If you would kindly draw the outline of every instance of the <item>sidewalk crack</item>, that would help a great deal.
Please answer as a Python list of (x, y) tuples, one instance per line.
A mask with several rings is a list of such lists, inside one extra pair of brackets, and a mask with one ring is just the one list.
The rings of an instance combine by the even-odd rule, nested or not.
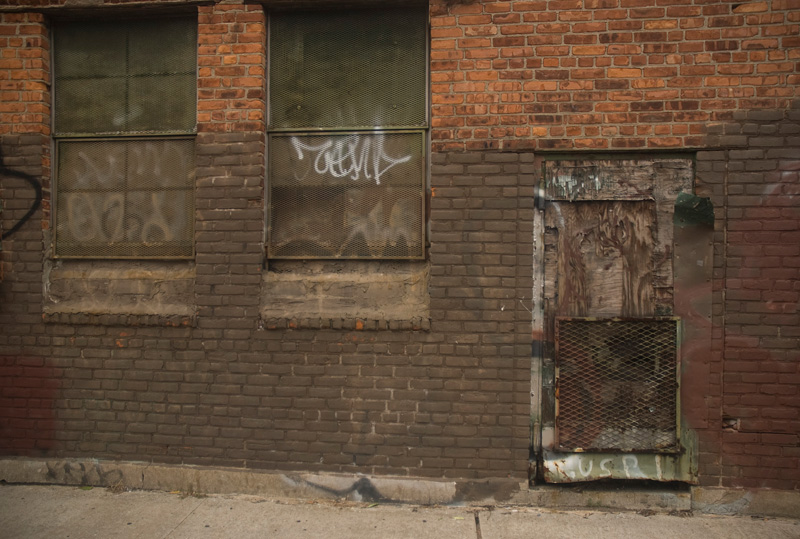
[(477, 539), (482, 539), (482, 534), (480, 521), (479, 512), (476, 511), (474, 514), (474, 518), (476, 527), (476, 535)]
[(203, 502), (203, 500), (197, 500), (197, 504), (185, 515), (183, 519), (180, 520), (167, 534), (162, 537), (162, 539), (167, 539), (191, 516), (192, 516), (197, 509)]

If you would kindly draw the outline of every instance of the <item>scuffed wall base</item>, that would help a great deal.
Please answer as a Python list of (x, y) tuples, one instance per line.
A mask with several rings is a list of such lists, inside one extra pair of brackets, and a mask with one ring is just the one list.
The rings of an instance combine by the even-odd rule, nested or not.
[(671, 512), (688, 511), (690, 507), (689, 488), (676, 489), (661, 485), (657, 488), (637, 487), (621, 489), (619, 485), (561, 486), (548, 485), (532, 488), (514, 479), (502, 478), (475, 480), (436, 480), (414, 477), (397, 477), (351, 474), (318, 474), (298, 472), (278, 472), (225, 468), (170, 465), (88, 459), (40, 460), (36, 459), (9, 458), (0, 460), (0, 481), (14, 483), (97, 486), (115, 489), (132, 489), (178, 491), (195, 494), (245, 494), (279, 498), (324, 499), (388, 503), (403, 503), (427, 505), (513, 505), (558, 508), (599, 508), (615, 510)]
[(693, 511), (709, 514), (728, 515), (744, 515), (800, 518), (800, 491), (789, 491), (785, 490), (718, 488), (696, 487), (692, 489), (692, 507)]
[(547, 485), (534, 487), (506, 478), (450, 481), (407, 477), (389, 477), (348, 474), (317, 474), (298, 472), (275, 472), (241, 469), (170, 465), (88, 459), (66, 459), (54, 460), (15, 458), (0, 458), (0, 483), (75, 485), (130, 489), (178, 491), (197, 494), (246, 494), (281, 498), (328, 499), (389, 503), (434, 504), (497, 504), (557, 508), (584, 508), (671, 513), (685, 513), (691, 510), (708, 514), (751, 515), (800, 518), (800, 492), (790, 491), (709, 488), (675, 484), (629, 486), (618, 483), (583, 485)]
[(495, 492), (507, 497), (522, 487), (518, 481), (510, 480), (467, 482), (467, 486), (481, 483), (489, 488), (466, 488), (453, 481), (408, 478), (376, 477), (348, 474), (281, 473), (227, 468), (165, 465), (136, 462), (106, 461), (89, 459), (39, 460), (6, 458), (0, 460), (0, 482), (12, 483), (95, 486), (116, 489), (131, 489), (179, 491), (198, 494), (246, 494), (273, 497), (324, 499), (341, 499), (387, 503), (448, 504), (492, 498)]

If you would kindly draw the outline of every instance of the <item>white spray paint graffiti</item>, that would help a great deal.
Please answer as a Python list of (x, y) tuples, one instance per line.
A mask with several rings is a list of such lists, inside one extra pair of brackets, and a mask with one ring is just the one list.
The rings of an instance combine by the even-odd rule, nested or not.
[(640, 470), (639, 465), (638, 458), (634, 455), (624, 455), (622, 458), (623, 467), (626, 477), (630, 479), (637, 479), (646, 478), (646, 475)]
[(99, 241), (104, 242), (123, 241), (124, 203), (124, 197), (122, 193), (100, 194), (68, 193), (65, 198), (67, 218), (66, 222), (70, 233), (75, 240), (81, 242)]
[(74, 186), (77, 188), (89, 188), (95, 185), (106, 187), (112, 187), (123, 184), (125, 179), (124, 156), (109, 152), (103, 161), (96, 160), (91, 156), (82, 151), (78, 152), (78, 158), (83, 168), (74, 171)]
[[(384, 149), (384, 135), (377, 135), (352, 135), (334, 140), (329, 139), (319, 144), (309, 144), (293, 136), (291, 142), (293, 148), (299, 161), (305, 160), (306, 152), (310, 154), (309, 159), (309, 170), (313, 159), (313, 169), (316, 174), (323, 175), (328, 174), (336, 178), (348, 177), (354, 181), (364, 180), (373, 181), (379, 186), (381, 178), (388, 170), (397, 165), (411, 161), (411, 155), (395, 158), (387, 155)], [(301, 175), (295, 174), (297, 179), (305, 179), (309, 171), (308, 169)]]
[(65, 160), (73, 164), (61, 181), (65, 190), (59, 197), (62, 202), (59, 211), (60, 230), (68, 232), (73, 241), (101, 243), (133, 242), (147, 244), (185, 239), (190, 230), (190, 221), (187, 214), (193, 181), (192, 144), (168, 141), (149, 141), (145, 142), (116, 142), (92, 148), (82, 145), (64, 146)]
[(614, 477), (620, 478), (620, 474), (615, 474), (615, 469), (621, 468), (625, 479), (643, 479), (647, 477), (640, 468), (638, 457), (634, 455), (622, 455), (611, 458), (607, 457), (599, 459), (598, 466), (599, 470), (594, 473), (595, 463), (599, 458), (595, 456), (585, 456), (577, 454), (545, 463), (546, 468), (551, 465), (560, 473), (566, 475), (570, 480), (595, 479)]
[[(378, 202), (366, 216), (354, 211), (347, 211), (348, 235), (347, 239), (343, 242), (343, 246), (347, 246), (350, 242), (356, 240), (361, 234), (369, 245), (396, 245), (399, 241), (408, 242), (415, 236), (412, 228), (413, 220), (407, 218), (419, 212), (414, 200), (401, 199), (396, 201), (394, 205), (390, 206), (385, 205), (383, 201)], [(367, 203), (361, 203), (358, 207), (364, 207)]]
[(76, 241), (111, 243), (125, 241), (141, 243), (149, 243), (180, 240), (185, 236), (188, 224), (184, 204), (175, 204), (174, 193), (160, 192), (138, 193), (137, 204), (125, 204), (125, 195), (121, 193), (70, 193), (65, 196), (66, 222), (69, 232)]

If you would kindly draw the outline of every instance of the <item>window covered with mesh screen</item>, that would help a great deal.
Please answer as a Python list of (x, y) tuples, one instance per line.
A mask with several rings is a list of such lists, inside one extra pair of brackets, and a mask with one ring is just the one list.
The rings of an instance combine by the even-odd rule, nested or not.
[(196, 117), (196, 18), (165, 18), (154, 20), (75, 21), (59, 23), (54, 30), (54, 129), (56, 138), (55, 255), (62, 257), (165, 258), (185, 258), (193, 255), (194, 134)]
[(270, 42), (270, 70), (269, 211), (268, 249), (271, 258), (349, 258), (418, 259), (424, 257), (425, 130), (427, 126), (427, 11), (423, 8), (279, 13), (271, 15)]

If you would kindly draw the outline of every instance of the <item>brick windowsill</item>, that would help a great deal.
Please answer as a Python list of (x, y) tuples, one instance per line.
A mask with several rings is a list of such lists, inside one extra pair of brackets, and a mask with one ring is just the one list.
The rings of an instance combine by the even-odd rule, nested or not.
[(431, 328), (430, 319), (419, 317), (403, 320), (389, 320), (385, 319), (373, 320), (354, 318), (300, 318), (274, 318), (262, 319), (260, 325), (263, 329), (272, 330), (295, 329), (321, 329), (367, 331), (420, 331), (429, 332)]

